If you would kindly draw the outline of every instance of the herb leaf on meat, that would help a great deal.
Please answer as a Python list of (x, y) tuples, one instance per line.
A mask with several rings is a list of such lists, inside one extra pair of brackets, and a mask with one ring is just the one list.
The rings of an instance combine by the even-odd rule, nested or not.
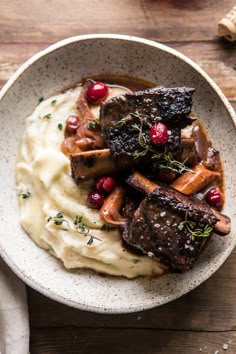
[(187, 162), (187, 159), (186, 159), (182, 162), (175, 160), (172, 153), (170, 152), (166, 152), (162, 154), (153, 155), (152, 158), (153, 159), (157, 159), (159, 163), (158, 167), (161, 169), (165, 169), (181, 174), (184, 172), (196, 173), (191, 169), (184, 164)]
[[(145, 156), (149, 151), (153, 154), (152, 159), (157, 159), (159, 163), (158, 167), (161, 169), (165, 169), (181, 174), (184, 172), (189, 172), (194, 173), (194, 171), (185, 165), (187, 158), (182, 162), (175, 160), (172, 153), (166, 151), (162, 153), (158, 153), (151, 145), (151, 143), (147, 133), (143, 131), (144, 120), (141, 115), (137, 111), (129, 114), (120, 120), (117, 125), (119, 128), (129, 123), (132, 131), (138, 132), (138, 142), (141, 149), (140, 150), (136, 150), (133, 154), (134, 159), (140, 158)], [(134, 122), (134, 119), (138, 120), (138, 122)]]
[(198, 228), (196, 222), (188, 220), (186, 214), (185, 220), (179, 223), (181, 224), (178, 225), (178, 229), (181, 231), (185, 229), (191, 234), (192, 240), (193, 242), (195, 239), (195, 237), (202, 237), (206, 238), (210, 236), (214, 228), (208, 225), (207, 225), (203, 228)]

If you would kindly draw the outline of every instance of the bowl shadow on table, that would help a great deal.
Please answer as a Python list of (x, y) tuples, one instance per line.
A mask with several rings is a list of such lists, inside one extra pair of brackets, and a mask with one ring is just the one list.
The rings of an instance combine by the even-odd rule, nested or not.
[[(31, 331), (31, 345), (33, 349), (42, 336), (51, 345), (57, 347), (57, 354), (62, 340), (59, 333), (63, 333), (62, 338), (66, 339), (63, 344), (64, 350), (71, 350), (80, 347), (82, 354), (89, 344), (92, 351), (95, 343), (99, 344), (99, 350), (95, 353), (109, 353), (108, 348), (113, 348), (113, 353), (130, 353), (137, 349), (137, 353), (146, 352), (153, 352), (156, 341), (158, 342), (158, 353), (164, 353), (167, 347), (171, 349), (176, 341), (181, 345), (191, 346), (191, 336), (186, 343), (186, 331), (209, 332), (232, 330), (236, 328), (232, 320), (236, 315), (236, 309), (232, 287), (236, 280), (236, 276), (233, 271), (236, 261), (234, 252), (220, 269), (209, 279), (194, 290), (178, 299), (165, 305), (141, 312), (115, 315), (94, 313), (77, 310), (56, 302), (45, 297), (32, 289), (28, 288), (28, 295)], [(227, 294), (227, 302), (224, 295)], [(146, 346), (142, 348), (144, 342)]]

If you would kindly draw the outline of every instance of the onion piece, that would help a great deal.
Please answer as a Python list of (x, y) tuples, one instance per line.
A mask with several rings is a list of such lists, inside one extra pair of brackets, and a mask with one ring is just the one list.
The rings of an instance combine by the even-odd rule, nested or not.
[(107, 223), (114, 225), (122, 225), (126, 223), (127, 219), (123, 218), (120, 214), (119, 212), (121, 207), (123, 203), (125, 192), (124, 194), (124, 189), (119, 186), (117, 186), (109, 195), (105, 200), (101, 209), (100, 210), (100, 217)]

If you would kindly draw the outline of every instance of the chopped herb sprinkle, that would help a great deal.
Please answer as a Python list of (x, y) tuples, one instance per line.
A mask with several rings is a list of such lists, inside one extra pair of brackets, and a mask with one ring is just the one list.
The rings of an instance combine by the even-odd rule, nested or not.
[(98, 129), (96, 128), (100, 125), (99, 124), (98, 120), (94, 119), (96, 120), (90, 121), (88, 122), (87, 127), (89, 130), (93, 130)]
[(50, 119), (51, 117), (51, 113), (49, 113), (45, 115), (42, 117), (38, 117), (41, 119)]
[(25, 191), (27, 192), (22, 192), (21, 195), (22, 199), (26, 199), (30, 197), (31, 196), (31, 192), (29, 191)]
[(58, 123), (58, 129), (61, 130), (63, 129), (63, 124), (62, 123)]
[(217, 149), (213, 148), (212, 149), (212, 153), (215, 155), (219, 154), (219, 151)]
[(54, 105), (52, 106), (56, 105), (57, 101), (56, 99), (55, 99), (51, 101), (51, 105)]
[(132, 259), (132, 261), (135, 265), (136, 264), (141, 261), (138, 259)]

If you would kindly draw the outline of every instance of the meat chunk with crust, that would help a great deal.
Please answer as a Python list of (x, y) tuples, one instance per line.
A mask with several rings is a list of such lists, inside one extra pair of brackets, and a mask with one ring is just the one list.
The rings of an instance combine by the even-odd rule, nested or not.
[(153, 124), (160, 122), (164, 123), (169, 128), (169, 138), (166, 144), (158, 147), (152, 145), (152, 150), (159, 152), (171, 152), (176, 155), (180, 153), (181, 149), (181, 145), (180, 132), (183, 127), (192, 123), (193, 119), (189, 117), (192, 107), (192, 97), (194, 89), (185, 87), (177, 88), (170, 88), (159, 87), (133, 93), (129, 93), (115, 97), (106, 102), (102, 103), (100, 110), (100, 120), (103, 134), (106, 142), (114, 158), (119, 161), (133, 159), (136, 153), (143, 149), (140, 143), (140, 128), (142, 131), (142, 138), (148, 143), (150, 143), (148, 132)]
[(141, 202), (132, 219), (124, 227), (123, 237), (126, 242), (146, 254), (155, 258), (170, 268), (170, 270), (180, 272), (188, 270), (192, 268), (202, 249), (202, 248), (208, 238), (194, 236), (187, 227), (179, 227), (186, 221), (194, 223), (194, 228), (203, 230), (206, 226), (213, 227), (217, 220), (208, 205), (192, 197), (186, 196), (169, 187), (163, 187), (156, 189), (147, 197)]

